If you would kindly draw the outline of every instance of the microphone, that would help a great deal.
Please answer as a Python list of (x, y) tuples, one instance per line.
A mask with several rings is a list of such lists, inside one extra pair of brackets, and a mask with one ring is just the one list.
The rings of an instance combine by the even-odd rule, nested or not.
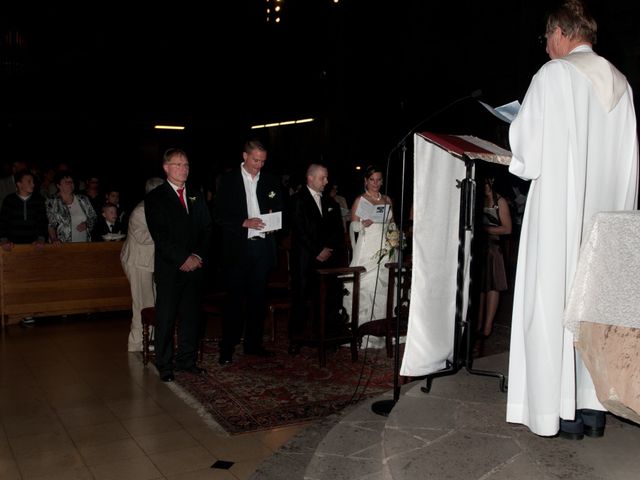
[(410, 129), (392, 150), (392, 152), (399, 148), (406, 140), (409, 136), (415, 132), (415, 130), (423, 124), (431, 120), (452, 107), (457, 104), (465, 100), (470, 99), (476, 99), (482, 95), (482, 90), (478, 89), (467, 95), (458, 98), (431, 114), (421, 120)]

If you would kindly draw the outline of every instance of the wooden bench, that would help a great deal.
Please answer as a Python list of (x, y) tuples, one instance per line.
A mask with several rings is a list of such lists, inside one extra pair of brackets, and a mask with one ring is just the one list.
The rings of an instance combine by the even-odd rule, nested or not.
[(122, 269), (120, 261), (121, 242), (98, 242), (94, 243), (68, 243), (56, 245), (46, 244), (42, 250), (37, 250), (31, 245), (15, 245), (11, 252), (6, 252), (0, 249), (0, 313), (3, 326), (19, 322), (25, 316), (37, 317), (81, 313), (128, 310), (131, 308), (131, 295), (128, 280)]

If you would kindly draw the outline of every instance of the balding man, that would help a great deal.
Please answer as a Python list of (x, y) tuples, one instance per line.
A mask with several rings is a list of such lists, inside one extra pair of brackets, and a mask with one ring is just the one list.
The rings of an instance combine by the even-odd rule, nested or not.
[(322, 195), (328, 180), (328, 171), (325, 166), (318, 164), (311, 164), (306, 171), (306, 186), (302, 187), (291, 199), (291, 254), (290, 258), (292, 289), (292, 313), (289, 328), (290, 342), (290, 352), (295, 353), (299, 348), (294, 339), (303, 333), (308, 317), (306, 306), (311, 293), (317, 285), (316, 269), (340, 266), (344, 261), (344, 231), (340, 206), (328, 195)]

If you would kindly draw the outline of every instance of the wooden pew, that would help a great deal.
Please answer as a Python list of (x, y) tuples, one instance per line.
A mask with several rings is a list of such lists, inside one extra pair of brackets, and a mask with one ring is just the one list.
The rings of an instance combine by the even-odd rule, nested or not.
[(131, 299), (129, 283), (122, 269), (119, 256), (123, 242), (97, 242), (95, 243), (68, 243), (57, 245), (46, 244), (42, 250), (37, 250), (31, 245), (15, 245), (11, 252), (6, 252), (0, 249), (0, 312), (3, 326), (18, 322), (25, 316), (37, 317), (81, 313), (127, 310), (131, 308)]

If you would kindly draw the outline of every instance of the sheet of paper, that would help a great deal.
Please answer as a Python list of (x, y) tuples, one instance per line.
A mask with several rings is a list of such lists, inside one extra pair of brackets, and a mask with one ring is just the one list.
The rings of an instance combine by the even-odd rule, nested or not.
[(494, 108), (485, 102), (479, 101), (485, 108), (498, 118), (503, 121), (510, 123), (514, 120), (521, 106), (518, 99), (507, 104)]
[(258, 215), (258, 217), (265, 223), (265, 227), (260, 230), (253, 229), (249, 229), (249, 236), (252, 236), (253, 233), (265, 233), (282, 229), (282, 212), (278, 212)]
[(361, 219), (369, 219), (376, 223), (383, 223), (389, 217), (389, 213), (390, 205), (388, 204), (379, 205), (375, 205), (370, 202), (363, 197), (361, 197), (356, 211), (356, 215)]

